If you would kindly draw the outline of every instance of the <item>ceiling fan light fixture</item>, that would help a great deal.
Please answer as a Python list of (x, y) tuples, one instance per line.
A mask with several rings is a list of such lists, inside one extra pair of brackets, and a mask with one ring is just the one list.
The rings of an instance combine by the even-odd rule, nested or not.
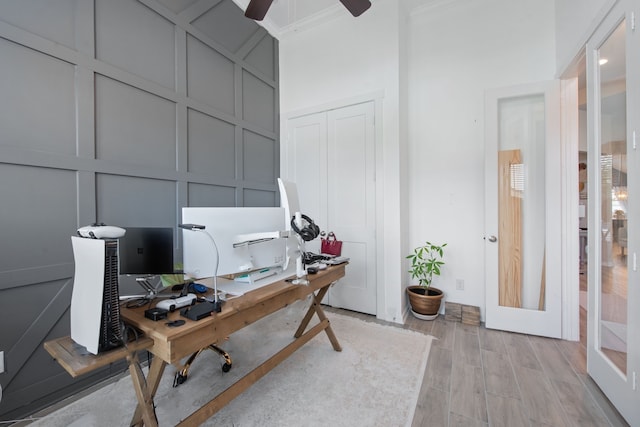
[(354, 17), (358, 17), (363, 13), (370, 8), (371, 4), (370, 0), (339, 0), (349, 11)]
[(274, 0), (251, 0), (247, 7), (245, 11), (245, 17), (258, 21), (262, 21), (263, 20), (273, 1)]
[[(245, 11), (245, 16), (253, 20), (262, 21), (266, 15), (273, 1), (274, 0), (250, 0), (250, 1)], [(371, 2), (368, 0), (339, 0), (354, 17), (358, 17), (359, 16), (371, 7)]]

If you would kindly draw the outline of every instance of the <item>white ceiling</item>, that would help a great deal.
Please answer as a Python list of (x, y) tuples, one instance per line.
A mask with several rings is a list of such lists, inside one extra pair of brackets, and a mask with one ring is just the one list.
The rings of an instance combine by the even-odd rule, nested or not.
[[(351, 16), (345, 7), (337, 0), (274, 0), (265, 18), (260, 24), (277, 38), (289, 31), (293, 31), (324, 22), (343, 16)], [(602, 47), (600, 54), (610, 62), (601, 68), (603, 82), (610, 82), (619, 80), (624, 77), (625, 61), (624, 51), (620, 52), (620, 46), (624, 47), (624, 26), (612, 34), (611, 42)], [(422, 9), (428, 9), (439, 5), (456, 2), (460, 0), (393, 0), (401, 2), (409, 13), (420, 13)], [(244, 11), (251, 0), (233, 0)], [(581, 73), (579, 77), (580, 88), (584, 88), (586, 84), (585, 74)], [(372, 4), (371, 9), (365, 12), (364, 16), (376, 7), (376, 2), (391, 0), (370, 0)]]
[[(265, 18), (260, 24), (264, 26), (269, 32), (276, 36), (288, 31), (339, 17), (344, 15), (351, 16), (345, 7), (341, 4), (339, 0), (274, 0)], [(456, 0), (394, 0), (401, 1), (404, 7), (411, 11), (421, 7), (438, 3), (454, 1)], [(233, 0), (236, 4), (244, 10), (249, 3), (249, 0)], [(376, 1), (384, 1), (382, 0), (370, 0), (372, 3), (371, 9), (376, 7)], [(371, 8), (369, 11), (364, 12), (363, 16), (370, 12)]]

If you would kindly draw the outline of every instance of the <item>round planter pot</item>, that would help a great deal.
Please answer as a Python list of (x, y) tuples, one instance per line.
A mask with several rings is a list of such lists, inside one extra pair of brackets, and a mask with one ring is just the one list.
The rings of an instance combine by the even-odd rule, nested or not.
[[(425, 316), (437, 316), (444, 293), (439, 289), (432, 287), (426, 288), (419, 286), (410, 286), (406, 288), (413, 313)], [(433, 319), (425, 319), (429, 321)]]

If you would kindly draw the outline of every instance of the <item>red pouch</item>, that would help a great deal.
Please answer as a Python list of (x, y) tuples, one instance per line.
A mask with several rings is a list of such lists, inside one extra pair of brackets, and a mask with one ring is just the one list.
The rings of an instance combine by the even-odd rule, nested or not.
[(330, 255), (339, 256), (341, 255), (342, 241), (338, 240), (333, 232), (329, 232), (327, 238), (321, 238), (321, 253)]

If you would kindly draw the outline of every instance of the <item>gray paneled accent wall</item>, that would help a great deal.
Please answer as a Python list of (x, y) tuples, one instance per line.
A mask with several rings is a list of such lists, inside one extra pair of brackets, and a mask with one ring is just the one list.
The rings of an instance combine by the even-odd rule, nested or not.
[[(0, 349), (5, 355), (5, 373), (0, 374), (0, 420), (15, 419), (124, 369), (121, 364), (75, 381), (55, 363), (41, 347), (44, 341), (69, 334), (69, 310), (74, 266), (70, 238), (79, 226), (97, 222), (123, 226), (177, 226), (182, 206), (278, 206), (276, 178), (279, 170), (277, 41), (244, 14), (231, 0), (12, 0), (0, 2), (0, 242)], [(131, 279), (121, 276), (121, 292), (139, 291)], [(176, 231), (176, 259), (181, 260), (180, 234)]]

